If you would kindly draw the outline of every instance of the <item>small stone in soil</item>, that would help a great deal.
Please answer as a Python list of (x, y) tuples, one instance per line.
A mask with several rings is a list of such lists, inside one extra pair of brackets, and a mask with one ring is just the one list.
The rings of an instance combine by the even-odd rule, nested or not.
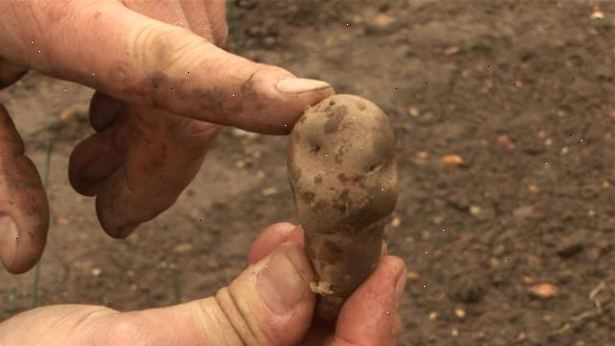
[(503, 149), (507, 151), (511, 151), (514, 150), (515, 146), (513, 142), (509, 136), (505, 134), (502, 134), (497, 137), (497, 144)]
[(401, 219), (397, 216), (396, 216), (392, 219), (391, 223), (391, 227), (396, 228), (398, 228), (401, 224)]
[(558, 289), (555, 285), (548, 283), (538, 283), (540, 284), (533, 285), (528, 288), (528, 292), (531, 297), (542, 299), (548, 299), (554, 297), (558, 293)]
[(102, 270), (99, 268), (93, 268), (91, 272), (94, 277), (98, 277), (102, 274)]
[(591, 14), (591, 18), (594, 19), (599, 20), (604, 18), (604, 13), (601, 11), (596, 11)]
[(413, 117), (418, 117), (420, 115), (420, 111), (419, 110), (416, 106), (409, 106), (407, 112), (408, 110), (408, 114)]
[(366, 28), (366, 34), (381, 34), (390, 33), (396, 30), (401, 26), (399, 21), (394, 17), (388, 14), (384, 13), (379, 13), (369, 22)]
[(468, 304), (473, 303), (479, 302), (482, 298), (484, 294), (484, 290), (481, 284), (477, 278), (473, 277), (463, 277), (457, 281), (453, 286), (452, 291), (450, 294), (451, 298), (455, 301)]
[(583, 251), (584, 245), (582, 241), (577, 239), (578, 240), (570, 240), (566, 241), (558, 248), (556, 252), (560, 257), (565, 258), (569, 258)]
[(451, 46), (444, 51), (444, 55), (451, 56), (449, 55), (454, 55), (460, 52), (461, 51), (459, 47), (455, 46)]
[(534, 210), (533, 206), (523, 206), (516, 208), (513, 212), (513, 216), (516, 218), (521, 219), (525, 219), (533, 215), (534, 211)]
[(471, 205), (469, 209), (470, 214), (475, 217), (480, 215), (482, 210), (483, 209), (479, 206), (475, 205)]
[(463, 165), (464, 161), (462, 157), (456, 154), (450, 154), (442, 157), (441, 160), (442, 164), (443, 164), (450, 167), (459, 167)]
[(425, 151), (419, 151), (416, 156), (417, 156), (417, 159), (422, 160), (424, 160), (428, 158), (429, 157), (429, 153)]

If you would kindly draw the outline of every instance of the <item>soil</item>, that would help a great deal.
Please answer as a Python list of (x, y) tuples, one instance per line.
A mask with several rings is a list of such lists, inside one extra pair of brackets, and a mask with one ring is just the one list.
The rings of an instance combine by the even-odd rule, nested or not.
[[(238, 0), (230, 3), (231, 50), (255, 60), (281, 65), (299, 75), (329, 80), (339, 92), (355, 93), (378, 103), (392, 118), (397, 137), (401, 197), (387, 234), (389, 251), (404, 258), (409, 268), (407, 292), (400, 310), (404, 323), (399, 345), (606, 345), (615, 342), (615, 137), (615, 1), (353, 1), (291, 2)], [(32, 74), (0, 94), (25, 138), (29, 154), (44, 173), (47, 151), (51, 152), (48, 188), (52, 207), (52, 227), (40, 270), (40, 304), (69, 303), (105, 304), (118, 309), (134, 309), (166, 305), (210, 295), (242, 270), (249, 244), (262, 228), (275, 221), (295, 220), (285, 168), (286, 137), (250, 136), (231, 130), (224, 131), (200, 173), (175, 206), (124, 241), (110, 239), (101, 230), (95, 217), (93, 199), (78, 196), (68, 185), (66, 169), (71, 148), (89, 133), (85, 114), (91, 90)], [(34, 270), (18, 277), (0, 271), (0, 320), (28, 308), (32, 305)]]

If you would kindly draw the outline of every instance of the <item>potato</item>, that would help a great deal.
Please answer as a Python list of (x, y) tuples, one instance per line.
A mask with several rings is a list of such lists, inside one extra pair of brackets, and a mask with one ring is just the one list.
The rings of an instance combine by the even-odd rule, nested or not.
[(290, 137), (288, 156), (288, 173), (299, 221), (306, 233), (306, 250), (315, 270), (317, 281), (312, 286), (312, 290), (321, 295), (316, 307), (318, 317), (329, 320), (335, 319), (343, 303), (353, 292), (374, 270), (380, 258), (384, 228), (397, 201), (397, 169), (393, 154), (395, 142), (394, 134), (387, 116), (372, 102), (353, 95), (334, 95), (307, 110), (294, 127)]

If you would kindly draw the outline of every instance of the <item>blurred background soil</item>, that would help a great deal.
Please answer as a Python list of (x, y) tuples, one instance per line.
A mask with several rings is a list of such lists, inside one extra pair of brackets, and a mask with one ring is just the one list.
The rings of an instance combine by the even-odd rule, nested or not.
[[(377, 102), (391, 117), (397, 134), (401, 197), (387, 235), (390, 252), (406, 259), (409, 268), (407, 292), (400, 311), (404, 324), (399, 345), (606, 345), (615, 343), (615, 76), (615, 1), (265, 1), (241, 0), (230, 2), (230, 50), (259, 61), (281, 65), (299, 75), (329, 80), (338, 92), (357, 94)], [(124, 241), (110, 239), (101, 230), (94, 213), (94, 200), (76, 195), (67, 180), (67, 160), (74, 145), (89, 134), (86, 110), (92, 90), (32, 73), (11, 88), (0, 92), (0, 101), (9, 108), (26, 142), (28, 152), (44, 176), (49, 159), (48, 190), (52, 207), (52, 224), (47, 248), (40, 267), (39, 304), (70, 303), (104, 304), (117, 309), (134, 309), (166, 305), (211, 295), (243, 269), (249, 244), (263, 227), (273, 222), (295, 219), (285, 168), (286, 137), (255, 136), (232, 130), (223, 131), (199, 174), (174, 207)], [(16, 277), (0, 271), (0, 320), (32, 307), (35, 270)]]

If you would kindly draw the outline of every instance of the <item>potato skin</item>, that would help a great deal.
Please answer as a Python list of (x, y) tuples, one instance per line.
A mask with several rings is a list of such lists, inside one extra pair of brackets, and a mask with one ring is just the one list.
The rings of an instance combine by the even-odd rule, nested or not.
[(298, 218), (306, 233), (306, 249), (319, 281), (313, 285), (313, 290), (322, 295), (316, 307), (318, 316), (330, 320), (335, 318), (344, 302), (352, 293), (374, 270), (378, 262), (381, 250), (384, 227), (397, 201), (397, 169), (393, 154), (395, 138), (387, 116), (372, 102), (353, 95), (334, 95), (307, 110), (294, 127), (290, 137), (287, 166)]

